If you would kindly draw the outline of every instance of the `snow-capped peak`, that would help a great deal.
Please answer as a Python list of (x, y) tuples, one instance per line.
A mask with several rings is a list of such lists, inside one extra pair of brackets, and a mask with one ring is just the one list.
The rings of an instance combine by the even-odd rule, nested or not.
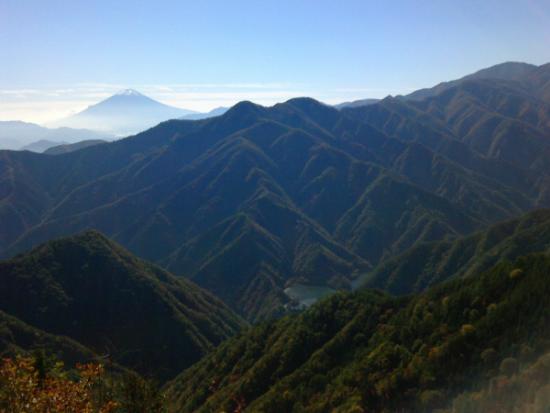
[(115, 95), (119, 96), (142, 96), (141, 93), (137, 92), (136, 90), (131, 89), (127, 89), (120, 91)]

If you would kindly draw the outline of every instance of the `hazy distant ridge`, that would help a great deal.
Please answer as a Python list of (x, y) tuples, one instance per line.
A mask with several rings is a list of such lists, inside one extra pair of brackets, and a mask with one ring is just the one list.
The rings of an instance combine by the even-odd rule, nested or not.
[(108, 133), (85, 129), (76, 129), (64, 127), (52, 128), (47, 128), (36, 124), (19, 121), (0, 121), (0, 149), (6, 149), (15, 150), (22, 149), (33, 150), (40, 152), (50, 146), (44, 142), (37, 145), (35, 150), (34, 147), (28, 148), (23, 147), (33, 144), (39, 141), (48, 141), (52, 144), (51, 146), (66, 143), (75, 143), (79, 141), (90, 139), (105, 139), (109, 140), (114, 137)]

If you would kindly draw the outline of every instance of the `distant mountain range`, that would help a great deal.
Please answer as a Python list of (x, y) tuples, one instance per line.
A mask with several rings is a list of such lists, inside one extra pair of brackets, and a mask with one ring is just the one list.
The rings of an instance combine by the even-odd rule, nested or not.
[(92, 139), (90, 140), (85, 140), (76, 142), (71, 144), (64, 142), (57, 142), (46, 140), (40, 140), (24, 146), (19, 150), (25, 150), (38, 153), (55, 154), (59, 154), (66, 153), (81, 149), (101, 143), (106, 143), (109, 141), (98, 139)]
[(53, 145), (44, 150), (43, 153), (51, 155), (57, 155), (71, 152), (75, 151), (100, 144), (107, 143), (107, 141), (103, 140), (86, 140), (70, 144)]
[(222, 115), (228, 109), (223, 106), (204, 113), (172, 107), (156, 101), (132, 89), (126, 89), (70, 117), (50, 123), (47, 128), (35, 124), (18, 121), (0, 121), (0, 149), (25, 150), (36, 152), (43, 152), (49, 148), (65, 144), (73, 144), (81, 141), (108, 140), (137, 133), (150, 128), (164, 121), (177, 118), (191, 120), (197, 120)]
[(338, 109), (349, 108), (364, 106), (376, 103), (381, 99), (367, 98), (369, 99), (362, 99), (353, 101), (345, 102), (338, 104), (334, 105), (334, 107)]
[(56, 146), (68, 144), (65, 142), (57, 142), (46, 140), (39, 140), (34, 142), (33, 142), (20, 148), (20, 150), (25, 150), (38, 153), (42, 153), (46, 151), (48, 149)]
[(40, 152), (50, 146), (66, 143), (73, 143), (84, 140), (91, 139), (102, 139), (111, 140), (114, 136), (108, 133), (95, 131), (86, 129), (74, 129), (65, 127), (51, 128), (42, 127), (36, 124), (18, 121), (0, 121), (0, 149), (18, 150), (22, 149)]
[[(267, 108), (246, 101), (235, 105), (222, 115), (199, 121), (170, 120), (135, 136), (107, 144), (93, 146), (59, 157), (21, 152), (0, 152), (1, 204), (0, 252), (6, 257), (44, 241), (95, 227), (137, 254), (191, 279), (215, 294), (251, 322), (286, 313), (294, 301), (284, 291), (295, 285), (350, 290), (381, 264), (426, 242), (458, 239), (531, 210), (550, 206), (550, 102), (548, 94), (550, 65), (534, 67), (508, 81), (503, 78), (507, 64), (484, 72), (500, 74), (495, 78), (468, 78), (421, 100), (390, 97), (365, 106), (337, 109), (308, 98), (295, 99)], [(513, 62), (508, 73), (517, 73)]]
[(126, 89), (76, 114), (53, 123), (53, 125), (77, 128), (87, 128), (106, 132), (118, 136), (126, 136), (140, 132), (156, 125), (160, 122), (196, 113), (190, 110), (182, 109), (166, 105), (152, 99), (132, 89)]
[(224, 107), (218, 107), (208, 112), (202, 113), (195, 113), (186, 115), (179, 118), (179, 119), (186, 120), (199, 120), (222, 115), (230, 108)]

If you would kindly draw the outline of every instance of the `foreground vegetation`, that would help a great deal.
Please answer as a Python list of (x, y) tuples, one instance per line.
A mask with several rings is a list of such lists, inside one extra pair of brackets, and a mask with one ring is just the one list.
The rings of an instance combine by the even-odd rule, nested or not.
[(17, 356), (13, 358), (5, 358), (0, 361), (0, 413), (165, 413), (164, 398), (155, 383), (145, 380), (133, 372), (107, 371), (103, 365), (97, 363), (77, 364), (73, 369), (67, 369), (62, 362), (48, 356), (43, 352), (37, 352), (32, 356)]
[(104, 369), (99, 365), (79, 365), (72, 379), (64, 372), (60, 370), (61, 366), (57, 364), (54, 369), (46, 370), (43, 365), (37, 365), (37, 359), (18, 357), (14, 359), (4, 359), (0, 366), (0, 412), (5, 413), (97, 413), (108, 413), (113, 412), (117, 405), (113, 400), (105, 401), (98, 398), (95, 393), (96, 387), (101, 385), (101, 376)]

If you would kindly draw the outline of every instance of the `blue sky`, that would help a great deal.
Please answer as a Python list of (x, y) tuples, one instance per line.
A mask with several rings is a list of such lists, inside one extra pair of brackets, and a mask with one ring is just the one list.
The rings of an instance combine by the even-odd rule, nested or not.
[(451, 79), (500, 62), (513, 60), (540, 64), (550, 62), (550, 0), (369, 1), (365, 0), (192, 1), (162, 1), (0, 0), (0, 119), (47, 121), (79, 110), (123, 88), (135, 88), (166, 103), (197, 110), (205, 110), (247, 99), (268, 105), (294, 96), (308, 95), (330, 103), (346, 100), (403, 93)]

